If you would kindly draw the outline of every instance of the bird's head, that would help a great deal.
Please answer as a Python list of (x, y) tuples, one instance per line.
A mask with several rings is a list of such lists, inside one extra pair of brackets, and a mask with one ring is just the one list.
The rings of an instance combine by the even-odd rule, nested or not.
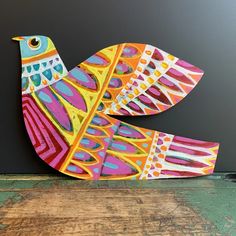
[(36, 35), (34, 36), (24, 36), (14, 37), (13, 40), (19, 41), (20, 47), (22, 67), (22, 76), (21, 74), (22, 82), (22, 93), (29, 93), (38, 90), (51, 84), (60, 79), (68, 73), (66, 68), (57, 51), (51, 39), (45, 36)]
[(24, 63), (30, 62), (48, 57), (57, 53), (56, 49), (52, 41), (49, 37), (39, 35), (36, 35), (32, 36), (22, 36), (11, 38), (14, 40), (19, 41), (22, 61)]

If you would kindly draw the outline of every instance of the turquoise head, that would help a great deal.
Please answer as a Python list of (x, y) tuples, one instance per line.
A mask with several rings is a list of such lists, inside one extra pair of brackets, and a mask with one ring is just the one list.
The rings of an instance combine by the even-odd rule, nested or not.
[(13, 40), (19, 41), (21, 55), (22, 69), (22, 73), (21, 77), (22, 81), (22, 94), (33, 92), (52, 84), (56, 81), (60, 79), (67, 74), (67, 70), (58, 53), (52, 41), (49, 37), (38, 35), (32, 36), (24, 36), (14, 37)]
[(56, 49), (51, 39), (48, 37), (40, 35), (36, 35), (32, 36), (24, 36), (14, 37), (13, 40), (19, 41), (21, 54), (22, 62), (30, 62), (35, 60), (33, 59), (40, 59), (51, 56), (52, 55), (56, 53)]

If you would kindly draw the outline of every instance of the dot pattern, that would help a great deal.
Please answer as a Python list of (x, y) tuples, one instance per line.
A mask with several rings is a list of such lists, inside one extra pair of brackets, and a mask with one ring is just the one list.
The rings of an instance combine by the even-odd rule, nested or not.
[(143, 173), (140, 177), (140, 179), (155, 179), (160, 175), (163, 164), (161, 163), (165, 162), (165, 154), (169, 147), (172, 141), (174, 136), (169, 134), (158, 132), (156, 131), (153, 139), (152, 146), (149, 153), (147, 160), (145, 164)]

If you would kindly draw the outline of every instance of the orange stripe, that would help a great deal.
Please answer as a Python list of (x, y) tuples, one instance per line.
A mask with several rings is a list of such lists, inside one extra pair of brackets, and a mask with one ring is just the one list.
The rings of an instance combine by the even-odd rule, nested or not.
[(54, 56), (52, 55), (58, 54), (57, 50), (55, 49), (52, 50), (46, 53), (42, 54), (39, 55), (28, 59), (22, 59), (22, 64), (30, 63), (31, 62), (46, 58), (47, 57)]

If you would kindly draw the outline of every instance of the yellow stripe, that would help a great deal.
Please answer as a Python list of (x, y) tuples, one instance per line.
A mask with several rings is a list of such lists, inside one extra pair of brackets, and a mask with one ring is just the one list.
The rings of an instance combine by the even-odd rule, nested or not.
[(81, 129), (77, 135), (77, 136), (74, 142), (73, 146), (71, 146), (70, 150), (65, 160), (61, 166), (60, 171), (63, 173), (71, 160), (72, 156), (73, 155), (81, 140), (85, 131), (87, 130), (87, 128), (91, 121), (100, 103), (104, 93), (107, 88), (108, 84), (113, 73), (115, 67), (119, 59), (125, 45), (126, 44), (122, 44), (117, 50), (115, 58), (111, 65), (109, 66), (109, 70), (105, 80), (104, 84), (102, 84), (102, 88), (97, 98), (96, 102), (88, 115), (87, 119), (85, 119), (81, 128)]

